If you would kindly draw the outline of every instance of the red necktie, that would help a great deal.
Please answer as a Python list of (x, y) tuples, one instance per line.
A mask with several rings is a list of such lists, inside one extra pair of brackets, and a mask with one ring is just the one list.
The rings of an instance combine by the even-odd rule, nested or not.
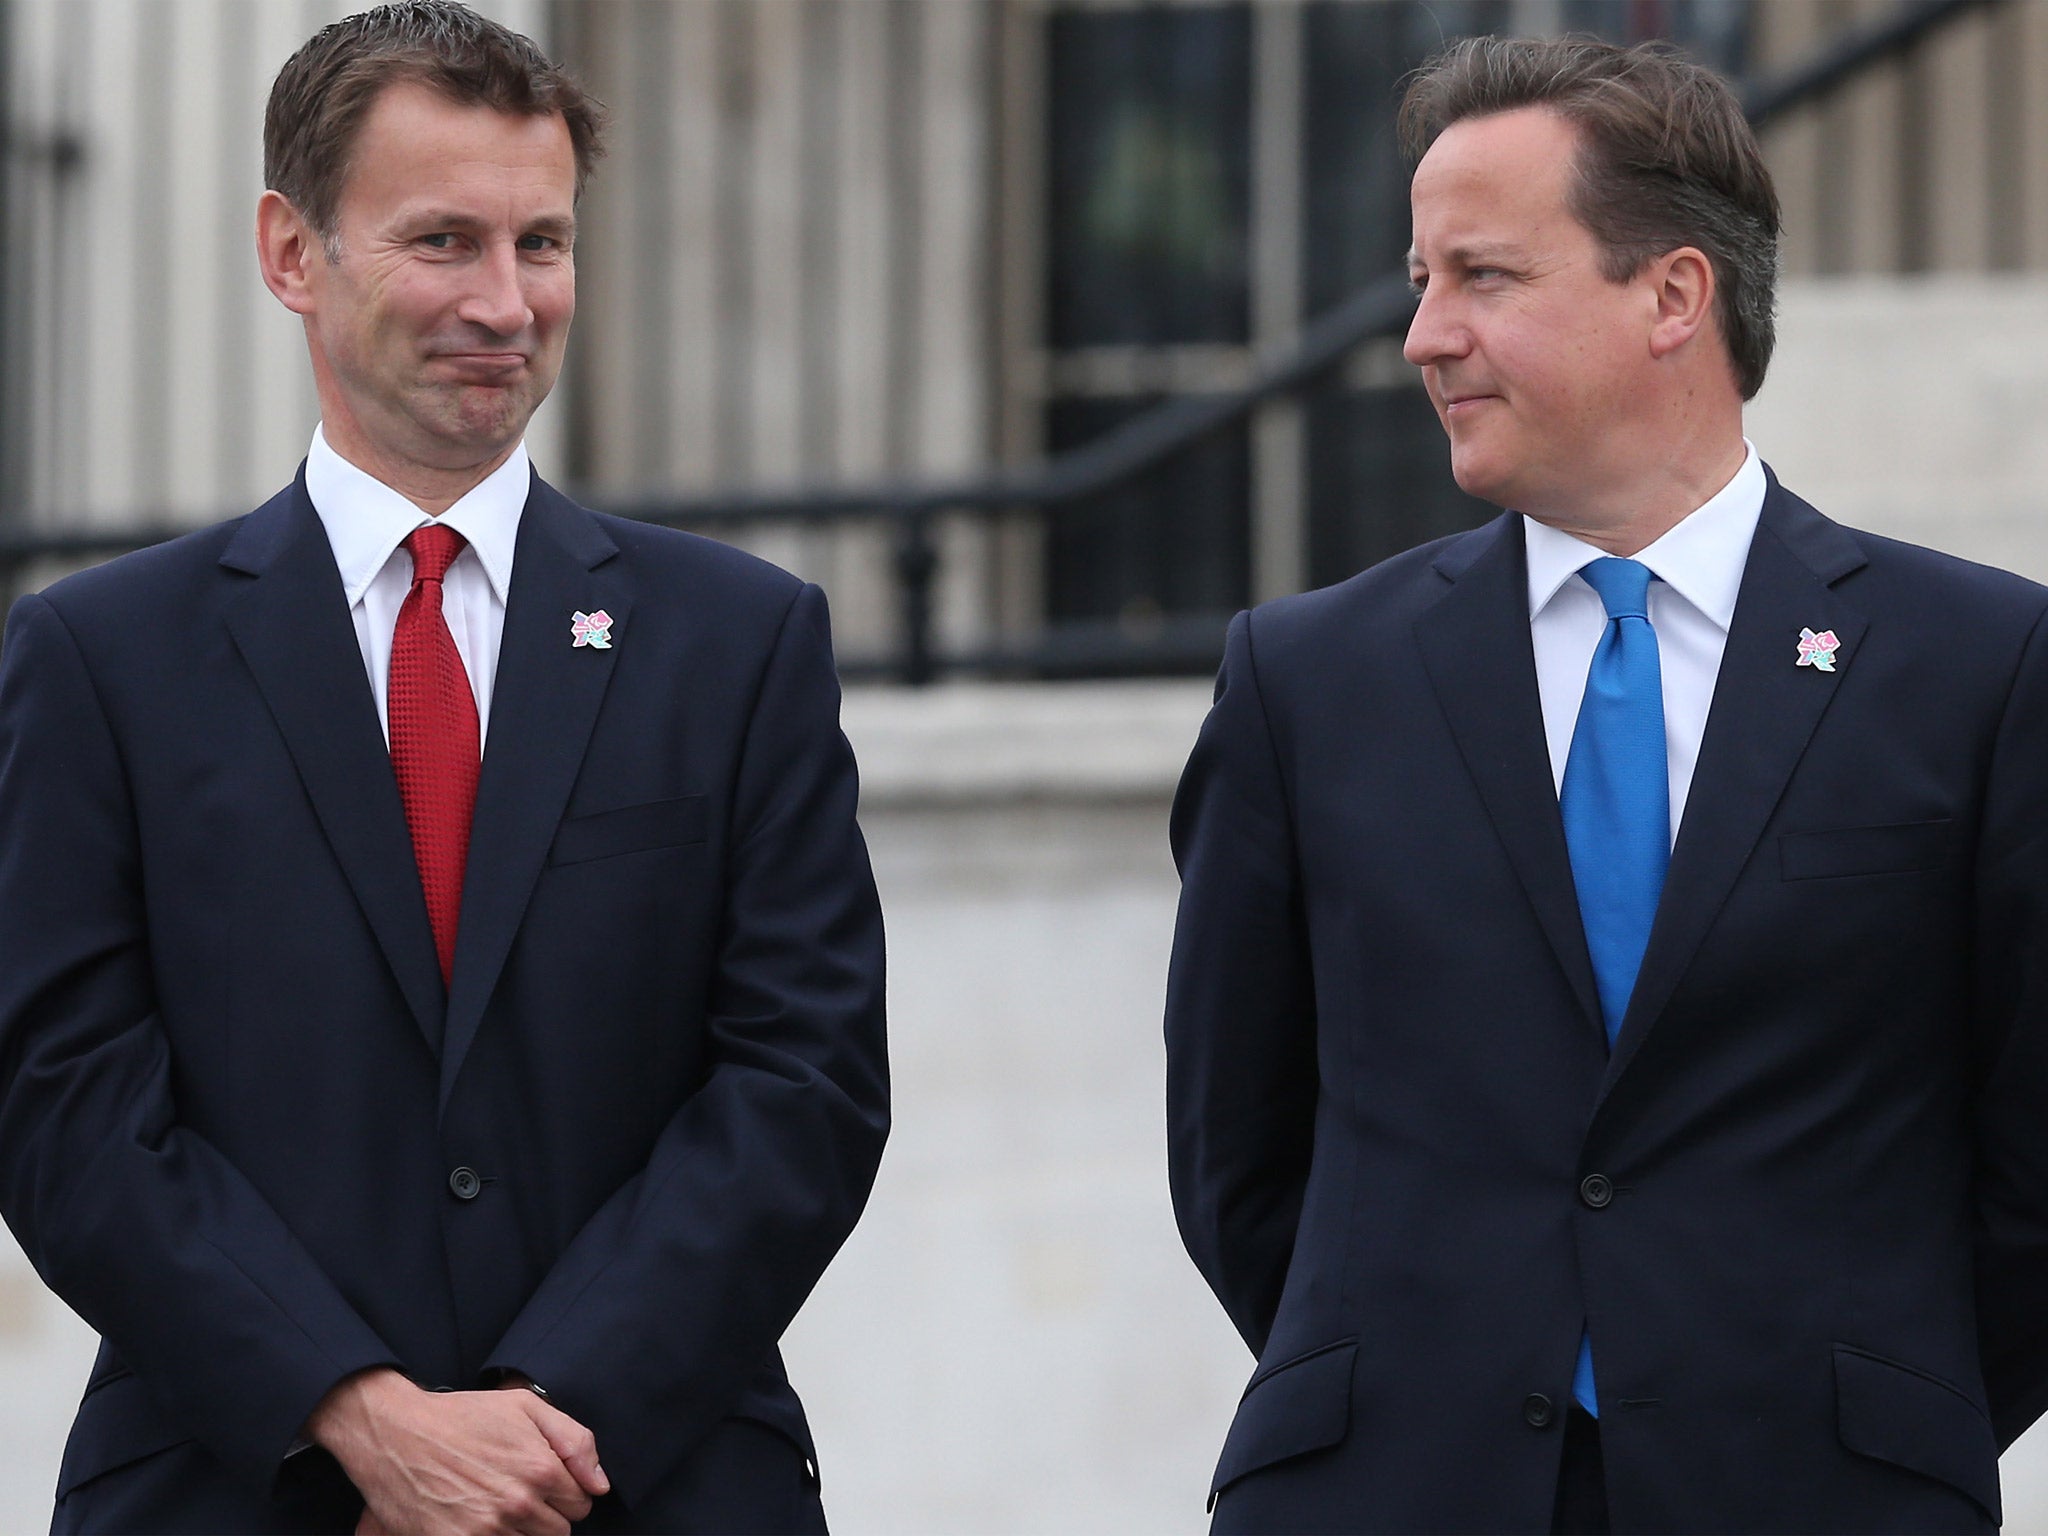
[(443, 576), (466, 543), (459, 533), (437, 523), (417, 528), (405, 541), (414, 561), (414, 579), (396, 620), (388, 676), (388, 713), (391, 756), (410, 833), (444, 983), (450, 981), (480, 759), (478, 714), (469, 680), (443, 614)]

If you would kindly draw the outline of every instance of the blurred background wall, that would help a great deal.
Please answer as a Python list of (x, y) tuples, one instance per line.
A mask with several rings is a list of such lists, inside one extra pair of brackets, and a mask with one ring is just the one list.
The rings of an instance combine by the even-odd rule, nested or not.
[[(1031, 467), (1244, 389), (1399, 262), (1407, 242), (1406, 175), (1391, 141), (1395, 82), (1447, 37), (1488, 30), (1669, 37), (1735, 77), (1766, 81), (1908, 11), (1917, 0), (496, 0), (483, 6), (571, 61), (617, 113), (613, 152), (582, 207), (580, 318), (565, 377), (530, 438), (540, 470), (597, 505), (704, 516), (706, 525), (826, 585), (850, 679), (891, 670), (912, 625), (903, 579), (930, 563), (936, 688), (855, 682), (845, 715), (865, 770), (864, 814), (890, 919), (899, 1123), (869, 1215), (791, 1333), (788, 1354), (819, 1434), (828, 1507), (842, 1531), (1191, 1530), (1249, 1358), (1180, 1252), (1164, 1191), (1158, 1010), (1176, 890), (1163, 825), (1230, 611), (1252, 600), (1338, 579), (1387, 554), (1491, 515), (1451, 484), (1441, 436), (1391, 327), (1347, 346), (1319, 376), (1089, 496), (912, 495)], [(247, 510), (291, 474), (317, 417), (297, 327), (261, 288), (249, 250), (263, 99), (278, 64), (343, 5), (332, 0), (0, 0), (0, 542), (198, 523)], [(1785, 480), (1838, 518), (2048, 576), (2048, 4), (1977, 4), (1765, 131), (1789, 219), (1780, 353), (1748, 431)], [(11, 1251), (0, 1266), (0, 1530), (38, 1526), (93, 1341)], [(2009, 1530), (2048, 1533), (2048, 1439), (2007, 1456)], [(17, 588), (47, 580), (76, 550), (12, 568)], [(768, 500), (803, 516), (729, 516)]]

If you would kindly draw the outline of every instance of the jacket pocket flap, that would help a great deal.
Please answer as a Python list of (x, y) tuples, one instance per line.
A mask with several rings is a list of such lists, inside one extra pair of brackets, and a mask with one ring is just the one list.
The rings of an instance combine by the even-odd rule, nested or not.
[(59, 1472), (56, 1495), (60, 1499), (88, 1481), (195, 1437), (161, 1411), (137, 1377), (121, 1373), (93, 1386), (84, 1400), (66, 1445)]
[(1788, 881), (1918, 871), (1937, 867), (1944, 861), (1951, 842), (1952, 820), (1945, 818), (1919, 822), (1788, 833), (1780, 835), (1781, 878)]
[(702, 842), (706, 835), (705, 796), (694, 795), (630, 806), (569, 818), (558, 829), (550, 854), (550, 864), (560, 865)]
[(754, 1380), (729, 1410), (729, 1416), (753, 1421), (773, 1430), (787, 1439), (811, 1461), (815, 1464), (816, 1451), (812, 1433), (801, 1405), (795, 1394), (781, 1376), (764, 1373)]
[(1848, 1345), (1834, 1346), (1839, 1436), (1848, 1449), (1936, 1479), (1971, 1497), (1995, 1523), (2002, 1518), (1994, 1431), (1986, 1412), (1960, 1390), (1928, 1374)]
[(1358, 1342), (1353, 1338), (1330, 1344), (1291, 1359), (1252, 1379), (1239, 1405), (1212, 1481), (1212, 1497), (1246, 1474), (1285, 1459), (1336, 1444), (1348, 1434), (1353, 1368)]

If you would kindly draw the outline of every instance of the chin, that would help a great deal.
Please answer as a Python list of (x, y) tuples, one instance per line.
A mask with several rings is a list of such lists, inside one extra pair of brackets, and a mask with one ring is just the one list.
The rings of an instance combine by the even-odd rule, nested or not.
[(1451, 457), (1453, 480), (1467, 494), (1504, 508), (1513, 505), (1513, 496), (1508, 477), (1497, 464), (1490, 464), (1480, 455), (1473, 453), (1461, 453), (1454, 445)]
[(461, 400), (435, 424), (437, 434), (445, 440), (478, 449), (493, 450), (507, 446), (522, 434), (538, 402), (509, 391), (494, 391), (496, 399), (479, 399), (474, 393)]

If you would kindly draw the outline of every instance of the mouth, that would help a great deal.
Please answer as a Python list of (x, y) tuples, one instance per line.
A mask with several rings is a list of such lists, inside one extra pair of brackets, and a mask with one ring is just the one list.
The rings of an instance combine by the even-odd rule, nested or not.
[(1444, 393), (1441, 397), (1441, 416), (1446, 432), (1455, 432), (1474, 423), (1487, 405), (1498, 402), (1500, 397), (1492, 394), (1473, 392)]
[(458, 382), (503, 383), (524, 371), (529, 363), (525, 353), (513, 351), (476, 351), (436, 354), (432, 360), (454, 375)]
[(1499, 399), (1497, 395), (1480, 392), (1445, 392), (1442, 397), (1444, 409), (1447, 413), (1454, 414), (1469, 410), (1485, 402)]

